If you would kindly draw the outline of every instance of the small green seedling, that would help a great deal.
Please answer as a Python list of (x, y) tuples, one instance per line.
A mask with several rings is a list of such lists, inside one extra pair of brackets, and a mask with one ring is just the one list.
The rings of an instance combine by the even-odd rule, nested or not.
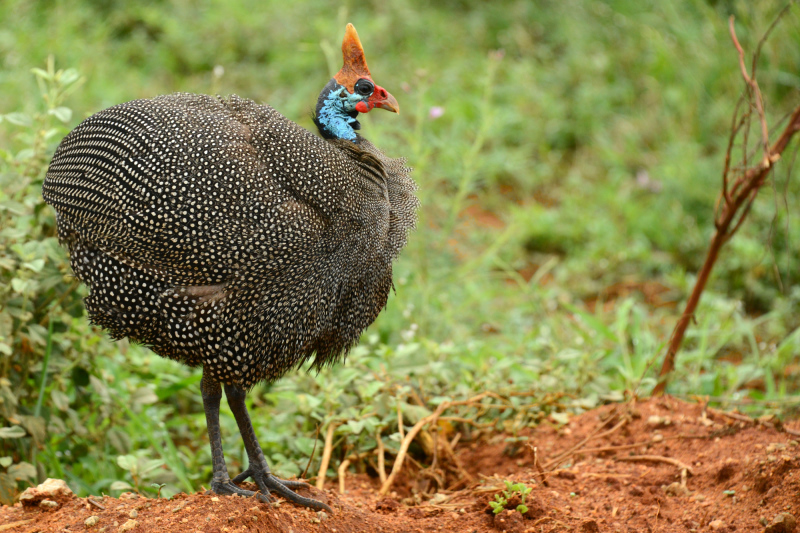
[(160, 493), (163, 487), (167, 485), (164, 483), (158, 484), (160, 483), (152, 483), (151, 486), (152, 487), (157, 489), (157, 499), (160, 499)]
[(498, 514), (502, 511), (517, 492), (520, 496), (521, 503), (515, 508), (520, 514), (524, 514), (528, 511), (528, 507), (525, 505), (526, 497), (533, 489), (522, 483), (517, 483), (515, 484), (507, 480), (505, 480), (506, 489), (501, 493), (495, 494), (495, 501), (489, 502), (494, 514)]

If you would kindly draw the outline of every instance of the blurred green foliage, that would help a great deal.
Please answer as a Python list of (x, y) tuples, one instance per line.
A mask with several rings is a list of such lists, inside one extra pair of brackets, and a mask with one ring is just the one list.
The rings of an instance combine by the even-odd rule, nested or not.
[[(66, 256), (56, 239), (54, 212), (42, 202), (40, 189), (49, 158), (63, 135), (90, 114), (117, 103), (177, 91), (238, 94), (267, 103), (311, 130), (310, 112), (321, 87), (339, 67), (338, 43), (346, 21), (358, 27), (376, 82), (393, 92), (403, 108), (401, 117), (376, 112), (363, 116), (364, 134), (392, 156), (407, 156), (420, 186), (421, 220), (395, 270), (397, 293), (345, 365), (256, 387), (248, 399), (264, 452), (280, 475), (301, 474), (316, 442), (318, 452), (308, 472), (319, 469), (318, 429), (336, 424), (334, 464), (352, 452), (374, 449), (381, 437), (389, 455), (399, 447), (398, 409), (409, 426), (442, 401), (492, 389), (522, 409), (466, 411), (510, 432), (567, 409), (577, 410), (652, 388), (656, 361), (692, 284), (709, 239), (732, 112), (743, 86), (727, 31), (727, 16), (735, 14), (740, 41), (749, 53), (783, 4), (776, 1), (507, 1), (279, 2), (64, 0), (6, 0), (0, 6), (0, 276), (0, 498), (10, 502), (17, 487), (47, 476), (63, 478), (80, 494), (134, 489), (152, 494), (197, 489), (211, 477), (198, 373), (124, 342), (115, 343), (87, 323), (80, 299), (87, 291), (71, 278)], [(679, 358), (671, 393), (712, 396), (725, 404), (757, 399), (756, 410), (789, 412), (800, 376), (798, 257), (800, 183), (790, 149), (758, 199), (747, 223), (724, 251)], [(758, 72), (772, 125), (799, 101), (800, 12), (794, 7), (763, 48)], [(222, 415), (224, 445), (232, 474), (247, 464), (233, 417)], [(534, 408), (520, 393), (567, 395)]]

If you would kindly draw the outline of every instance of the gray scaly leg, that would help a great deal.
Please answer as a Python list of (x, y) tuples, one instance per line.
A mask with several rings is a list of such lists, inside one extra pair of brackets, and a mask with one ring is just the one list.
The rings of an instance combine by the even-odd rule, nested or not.
[(310, 485), (300, 481), (282, 480), (272, 475), (263, 453), (258, 443), (245, 403), (246, 391), (236, 386), (230, 385), (225, 385), (225, 391), (229, 405), (237, 422), (245, 447), (249, 461), (248, 469), (234, 478), (233, 483), (242, 481), (248, 477), (253, 479), (260, 489), (259, 497), (268, 501), (271, 491), (291, 502), (314, 509), (332, 511), (330, 507), (324, 503), (313, 499), (300, 496), (290, 489), (306, 488)]
[(248, 497), (254, 495), (254, 492), (242, 489), (233, 484), (229, 477), (222, 448), (219, 420), (219, 413), (222, 391), (219, 382), (204, 372), (201, 384), (201, 389), (212, 455), (212, 464), (213, 474), (211, 484), (211, 489), (215, 494), (226, 495), (236, 494)]

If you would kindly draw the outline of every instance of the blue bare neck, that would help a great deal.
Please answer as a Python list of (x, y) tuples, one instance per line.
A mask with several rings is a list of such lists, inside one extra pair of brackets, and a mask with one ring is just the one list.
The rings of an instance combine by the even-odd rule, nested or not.
[(360, 129), (360, 124), (356, 118), (358, 113), (355, 109), (356, 104), (364, 97), (348, 92), (346, 88), (338, 84), (335, 79), (331, 79), (321, 92), (318, 99), (314, 120), (322, 136), (326, 138), (336, 138), (349, 140), (353, 142), (357, 142), (356, 130)]

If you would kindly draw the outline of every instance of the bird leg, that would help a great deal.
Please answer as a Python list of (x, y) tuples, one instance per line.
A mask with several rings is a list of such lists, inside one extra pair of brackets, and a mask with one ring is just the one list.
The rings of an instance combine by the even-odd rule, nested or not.
[(237, 422), (245, 447), (248, 456), (249, 464), (246, 470), (234, 478), (233, 483), (241, 482), (249, 477), (253, 479), (260, 489), (259, 498), (265, 498), (269, 501), (270, 493), (273, 492), (291, 502), (314, 509), (332, 511), (329, 506), (320, 501), (298, 495), (291, 489), (308, 488), (308, 484), (300, 481), (286, 480), (279, 479), (272, 474), (256, 438), (253, 427), (245, 403), (246, 391), (240, 387), (225, 384), (225, 391), (229, 405)]
[(236, 494), (248, 497), (254, 495), (254, 492), (242, 489), (233, 484), (229, 477), (223, 453), (219, 420), (219, 414), (222, 392), (220, 383), (204, 372), (201, 383), (201, 389), (212, 455), (212, 466), (213, 474), (211, 484), (211, 489), (214, 493), (224, 495)]

